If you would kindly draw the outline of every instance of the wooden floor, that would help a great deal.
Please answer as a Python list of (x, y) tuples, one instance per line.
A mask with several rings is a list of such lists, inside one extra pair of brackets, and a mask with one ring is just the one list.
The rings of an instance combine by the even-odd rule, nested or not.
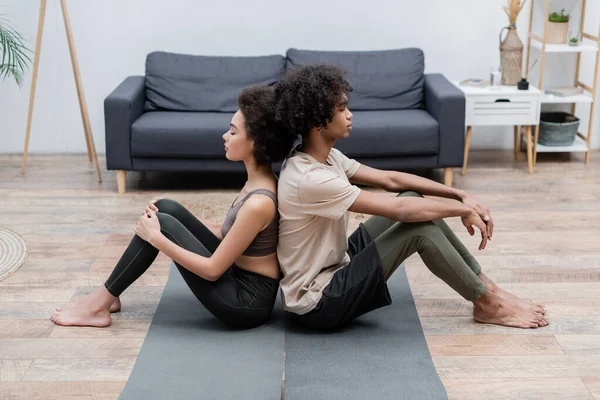
[[(600, 399), (600, 153), (593, 152), (589, 166), (584, 166), (583, 155), (540, 155), (534, 175), (527, 174), (524, 154), (518, 162), (512, 160), (512, 151), (472, 151), (467, 176), (461, 177), (457, 168), (453, 184), (472, 193), (491, 208), (496, 224), (494, 239), (485, 251), (477, 251), (478, 240), (467, 235), (457, 219), (448, 221), (478, 258), (487, 273), (504, 287), (517, 294), (546, 304), (552, 325), (538, 330), (521, 330), (476, 324), (471, 319), (469, 305), (429, 273), (417, 256), (407, 260), (408, 275), (434, 363), (451, 399), (511, 398), (518, 399)], [(117, 398), (132, 369), (167, 278), (169, 260), (162, 256), (123, 296), (123, 312), (114, 317), (112, 327), (105, 329), (56, 327), (47, 319), (54, 307), (85, 294), (102, 284), (126, 245), (146, 201), (158, 194), (188, 200), (217, 193), (203, 179), (190, 174), (180, 178), (161, 174), (128, 174), (128, 191), (123, 197), (116, 194), (116, 174), (103, 169), (104, 183), (97, 183), (94, 169), (85, 156), (30, 156), (27, 176), (20, 175), (20, 156), (0, 156), (0, 225), (20, 233), (27, 241), (31, 252), (24, 266), (0, 284), (0, 399)], [(229, 191), (233, 200), (237, 182), (232, 182)]]

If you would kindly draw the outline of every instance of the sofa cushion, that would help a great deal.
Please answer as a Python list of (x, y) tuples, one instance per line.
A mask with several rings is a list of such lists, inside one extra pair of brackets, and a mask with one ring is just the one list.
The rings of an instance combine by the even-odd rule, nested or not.
[(288, 67), (309, 64), (327, 63), (337, 65), (344, 68), (347, 73), (347, 79), (353, 87), (353, 91), (349, 96), (349, 109), (354, 110), (370, 110), (411, 109), (421, 107), (423, 103), (424, 77), (424, 56), (422, 50), (415, 48), (405, 48), (396, 50), (343, 52), (321, 51), (313, 51), (289, 49), (287, 53)]
[(203, 113), (181, 112), (149, 112), (144, 114), (132, 124), (131, 145), (132, 156), (145, 157), (188, 158), (192, 157), (207, 158), (225, 158), (224, 142), (222, 136), (229, 128), (233, 113)]
[(439, 153), (439, 127), (437, 121), (424, 110), (386, 110), (384, 111), (358, 111), (353, 113), (352, 128), (349, 138), (337, 141), (335, 147), (349, 157), (357, 158), (364, 157), (380, 157), (410, 155), (433, 155)]
[(286, 62), (284, 57), (280, 55), (248, 57), (210, 56), (198, 56), (161, 52), (154, 52), (147, 55), (145, 80), (146, 86), (145, 110), (201, 111), (233, 112), (237, 110), (237, 96), (244, 87), (259, 84), (272, 85), (281, 78), (285, 70)]

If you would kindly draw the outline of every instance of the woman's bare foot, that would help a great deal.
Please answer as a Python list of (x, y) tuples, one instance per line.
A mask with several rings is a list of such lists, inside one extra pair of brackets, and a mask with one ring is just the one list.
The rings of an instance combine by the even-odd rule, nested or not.
[[(110, 307), (109, 310), (110, 313), (113, 313), (120, 312), (121, 308), (121, 303), (120, 298), (117, 298)], [(55, 310), (60, 312), (61, 311), (63, 310), (63, 307), (58, 306)]]
[(486, 285), (487, 290), (491, 293), (495, 294), (500, 297), (508, 300), (512, 300), (521, 303), (524, 307), (528, 307), (537, 312), (544, 314), (546, 314), (545, 306), (531, 302), (533, 301), (523, 299), (513, 294), (502, 289), (482, 272), (478, 276), (482, 282)]
[(104, 327), (111, 325), (111, 318), (109, 309), (115, 302), (116, 298), (108, 293), (105, 288), (100, 288), (93, 293), (78, 300), (75, 303), (53, 312), (50, 319), (57, 325), (68, 326), (81, 326)]
[(117, 298), (110, 307), (109, 310), (112, 313), (119, 312), (121, 309), (121, 303), (120, 298), (117, 297)]
[(547, 317), (541, 312), (530, 306), (531, 304), (522, 299), (518, 298), (514, 299), (501, 297), (495, 293), (487, 292), (482, 297), (474, 302), (473, 316), (477, 322), (501, 325), (503, 326), (523, 328), (536, 328), (545, 326), (549, 323)]

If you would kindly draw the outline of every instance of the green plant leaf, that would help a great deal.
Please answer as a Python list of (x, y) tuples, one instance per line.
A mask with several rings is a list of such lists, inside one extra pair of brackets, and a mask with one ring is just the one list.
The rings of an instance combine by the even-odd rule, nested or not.
[(32, 52), (25, 46), (23, 36), (4, 18), (0, 15), (0, 47), (1, 51), (0, 66), (0, 81), (9, 78), (13, 78), (20, 87), (23, 83), (23, 75), (28, 66), (32, 62), (28, 54)]

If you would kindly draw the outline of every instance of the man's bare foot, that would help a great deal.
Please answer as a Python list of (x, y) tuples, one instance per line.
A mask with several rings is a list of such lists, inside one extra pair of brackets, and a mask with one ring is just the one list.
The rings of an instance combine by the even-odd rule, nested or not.
[(511, 293), (506, 291), (501, 288), (494, 282), (490, 279), (482, 272), (478, 276), (482, 282), (486, 285), (487, 290), (491, 293), (496, 294), (498, 297), (514, 301), (521, 303), (525, 307), (529, 307), (534, 311), (546, 314), (545, 306), (538, 304), (536, 304), (529, 300), (523, 299)]
[[(109, 312), (112, 313), (120, 312), (121, 308), (121, 303), (120, 298), (117, 298), (111, 306), (110, 305)], [(63, 307), (58, 306), (55, 310), (60, 312), (61, 311), (63, 310)]]
[(526, 305), (530, 304), (521, 299), (514, 300), (511, 298), (504, 298), (490, 292), (486, 292), (483, 297), (475, 301), (473, 313), (474, 318), (477, 322), (501, 325), (503, 326), (523, 328), (536, 328), (545, 326), (549, 323), (547, 318), (542, 312), (538, 311)]
[(50, 319), (57, 325), (68, 326), (81, 326), (104, 327), (111, 325), (111, 318), (109, 309), (117, 299), (109, 293), (106, 289), (102, 287), (89, 295), (79, 299), (74, 303), (53, 312)]

